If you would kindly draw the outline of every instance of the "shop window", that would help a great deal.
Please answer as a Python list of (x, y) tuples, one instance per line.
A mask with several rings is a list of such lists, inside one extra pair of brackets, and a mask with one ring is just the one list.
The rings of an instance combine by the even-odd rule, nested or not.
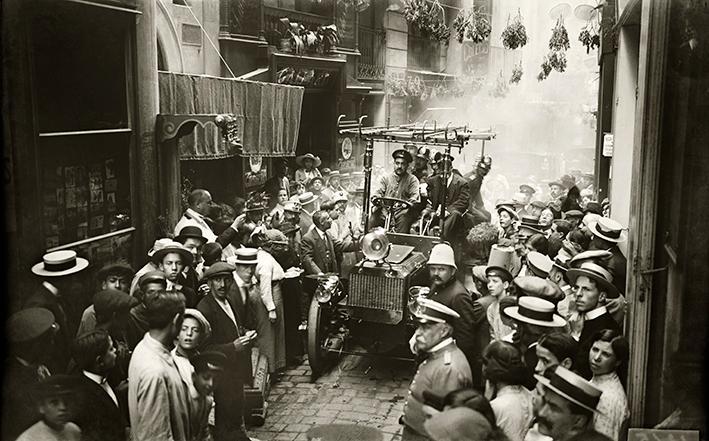
[(65, 2), (37, 2), (38, 11), (32, 23), (32, 54), (38, 131), (42, 133), (114, 129), (128, 127), (127, 91), (126, 84), (127, 67), (126, 58), (129, 28), (135, 17), (130, 14)]
[(42, 228), (47, 249), (130, 227), (131, 223), (131, 202), (129, 157), (127, 147), (130, 134), (99, 134), (92, 135), (49, 137), (41, 139), (41, 153), (40, 167), (42, 191), (43, 223)]

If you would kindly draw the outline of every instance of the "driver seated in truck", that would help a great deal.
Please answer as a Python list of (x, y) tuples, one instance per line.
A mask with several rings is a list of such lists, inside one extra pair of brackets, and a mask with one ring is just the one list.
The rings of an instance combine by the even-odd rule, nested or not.
[[(381, 197), (402, 199), (412, 204), (418, 203), (420, 199), (419, 194), (419, 181), (415, 176), (408, 172), (409, 165), (413, 160), (412, 155), (405, 149), (397, 149), (392, 154), (394, 161), (394, 171), (383, 175), (380, 180), (378, 189), (373, 196), (373, 201)], [(393, 224), (395, 232), (404, 233), (409, 233), (412, 225), (415, 219), (409, 208), (401, 208), (393, 214)], [(369, 223), (369, 227), (384, 226), (386, 216), (385, 209), (381, 206), (377, 206), (373, 203)]]
[[(470, 189), (467, 180), (452, 171), (453, 157), (444, 155), (439, 162), (438, 173), (427, 180), (427, 207), (423, 212), (422, 219), (435, 215), (440, 216), (440, 208), (445, 199), (445, 214), (442, 239), (450, 241), (464, 231), (465, 224), (464, 218), (467, 214), (470, 196)], [(444, 169), (448, 171), (448, 175), (445, 184), (443, 180)]]
[(409, 388), (402, 419), (404, 426), (402, 440), (427, 439), (424, 424), (427, 418), (423, 408), (425, 401), (424, 392), (442, 397), (455, 390), (472, 386), (472, 374), (467, 359), (454, 340), (454, 323), (461, 318), (459, 314), (450, 308), (436, 301), (420, 297), (415, 314), (418, 325), (410, 345), (414, 354), (426, 354), (427, 358), (420, 364)]

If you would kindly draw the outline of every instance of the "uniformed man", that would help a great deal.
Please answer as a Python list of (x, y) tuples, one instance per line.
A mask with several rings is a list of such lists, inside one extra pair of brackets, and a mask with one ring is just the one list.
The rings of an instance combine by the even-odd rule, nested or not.
[[(409, 165), (413, 160), (412, 156), (406, 149), (397, 149), (392, 154), (394, 161), (394, 169), (393, 173), (387, 173), (381, 177), (377, 191), (374, 193), (373, 202), (378, 198), (382, 197), (403, 199), (411, 204), (416, 204), (420, 201), (419, 190), (419, 181), (415, 176), (408, 172)], [(414, 220), (413, 215), (409, 208), (402, 208), (395, 212), (393, 217), (394, 231), (402, 233), (409, 233)], [(378, 226), (384, 226), (386, 213), (385, 215), (381, 206), (373, 206), (371, 212), (369, 223), (369, 227)]]
[(410, 341), (410, 346), (413, 353), (428, 356), (419, 366), (410, 386), (404, 409), (402, 420), (404, 429), (401, 440), (427, 439), (424, 424), (426, 417), (423, 410), (424, 400), (424, 390), (437, 396), (444, 396), (453, 391), (472, 386), (472, 374), (468, 363), (463, 353), (457, 346), (453, 337), (453, 327), (452, 323), (461, 317), (455, 311), (438, 302), (430, 299), (419, 298), (415, 317), (419, 325), (414, 335)]

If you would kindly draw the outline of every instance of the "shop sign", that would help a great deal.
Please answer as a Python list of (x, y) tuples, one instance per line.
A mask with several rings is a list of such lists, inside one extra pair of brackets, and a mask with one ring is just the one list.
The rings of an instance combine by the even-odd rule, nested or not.
[(352, 140), (348, 137), (346, 137), (342, 140), (341, 149), (342, 158), (346, 160), (350, 159), (351, 155), (352, 155), (353, 147)]

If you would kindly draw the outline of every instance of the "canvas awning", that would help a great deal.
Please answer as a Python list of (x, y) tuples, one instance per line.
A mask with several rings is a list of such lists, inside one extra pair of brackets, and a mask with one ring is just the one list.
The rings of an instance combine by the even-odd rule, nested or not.
[(179, 140), (179, 155), (181, 160), (204, 160), (225, 158), (237, 155), (275, 157), (294, 156), (297, 142), (304, 89), (300, 87), (233, 79), (165, 72), (159, 72), (160, 114), (188, 115), (193, 114), (233, 114), (240, 122), (239, 132), (243, 149), (238, 152), (234, 147), (223, 142), (215, 124), (197, 126), (193, 132)]

